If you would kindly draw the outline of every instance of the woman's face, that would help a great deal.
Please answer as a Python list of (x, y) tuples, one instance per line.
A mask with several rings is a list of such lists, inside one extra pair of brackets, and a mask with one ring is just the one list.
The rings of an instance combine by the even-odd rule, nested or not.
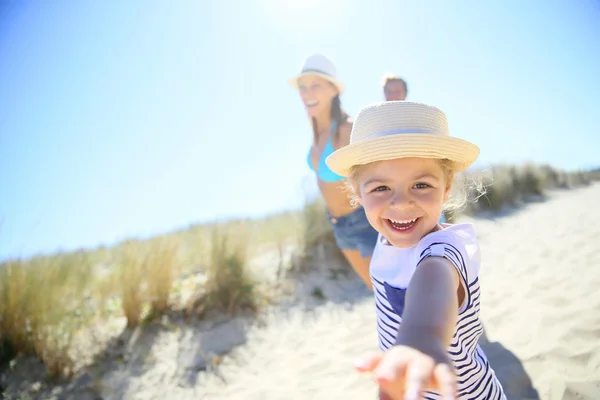
[(310, 117), (315, 117), (319, 115), (330, 113), (332, 99), (339, 94), (337, 88), (327, 80), (317, 75), (306, 75), (299, 78), (298, 83), (300, 95), (307, 112)]

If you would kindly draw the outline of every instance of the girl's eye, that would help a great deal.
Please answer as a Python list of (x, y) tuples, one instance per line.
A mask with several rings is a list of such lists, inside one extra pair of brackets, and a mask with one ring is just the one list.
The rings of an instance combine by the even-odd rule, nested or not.
[(384, 191), (390, 189), (386, 186), (384, 185), (380, 185), (382, 186), (379, 186), (373, 189), (372, 192), (379, 192)]
[(425, 183), (418, 183), (413, 186), (413, 187), (418, 189), (422, 189), (431, 187), (431, 186)]

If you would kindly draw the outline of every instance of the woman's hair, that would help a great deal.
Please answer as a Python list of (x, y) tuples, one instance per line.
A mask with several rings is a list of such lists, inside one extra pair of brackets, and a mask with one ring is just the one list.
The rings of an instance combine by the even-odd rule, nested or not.
[[(341, 125), (348, 120), (349, 116), (346, 112), (344, 112), (341, 106), (341, 101), (338, 93), (332, 100), (331, 107), (331, 117), (333, 122), (334, 120), (337, 124), (333, 139), (335, 143), (339, 138), (339, 130)], [(318, 135), (318, 130), (316, 118), (312, 118), (313, 135), (314, 143), (318, 142), (317, 141)]]
[[(485, 188), (482, 177), (477, 174), (469, 172), (456, 173), (456, 166), (453, 161), (446, 159), (436, 159), (442, 169), (446, 183), (446, 185), (452, 185), (450, 194), (448, 200), (444, 203), (443, 210), (455, 212), (463, 208), (469, 200), (475, 200), (485, 194)], [(361, 174), (371, 164), (357, 165), (351, 167), (349, 176), (346, 180), (346, 187), (349, 191), (350, 203), (355, 207), (359, 205), (358, 200), (358, 181)]]

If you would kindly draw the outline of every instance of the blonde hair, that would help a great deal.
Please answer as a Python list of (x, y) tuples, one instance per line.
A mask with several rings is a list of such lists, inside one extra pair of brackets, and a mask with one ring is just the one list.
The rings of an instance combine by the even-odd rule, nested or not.
[[(456, 212), (462, 209), (466, 205), (469, 200), (474, 201), (485, 194), (485, 188), (482, 177), (476, 174), (464, 172), (456, 173), (456, 165), (452, 160), (446, 159), (435, 159), (442, 169), (446, 185), (451, 185), (451, 191), (448, 199), (443, 206), (443, 211), (448, 212)], [(349, 196), (351, 205), (356, 208), (359, 204), (358, 189), (357, 185), (361, 175), (368, 166), (381, 161), (376, 161), (372, 163), (352, 166), (348, 177), (346, 180), (346, 189), (350, 192)]]

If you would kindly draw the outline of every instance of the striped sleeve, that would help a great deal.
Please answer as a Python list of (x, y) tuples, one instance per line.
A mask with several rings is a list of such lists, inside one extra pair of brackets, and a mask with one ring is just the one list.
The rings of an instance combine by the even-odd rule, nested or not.
[(479, 249), (476, 243), (470, 243), (463, 238), (456, 235), (432, 235), (433, 237), (419, 244), (417, 255), (418, 257), (417, 266), (427, 257), (443, 257), (450, 261), (459, 274), (465, 293), (465, 298), (459, 309), (459, 315), (470, 307), (473, 299), (472, 292), (473, 284), (478, 281), (479, 263)]

